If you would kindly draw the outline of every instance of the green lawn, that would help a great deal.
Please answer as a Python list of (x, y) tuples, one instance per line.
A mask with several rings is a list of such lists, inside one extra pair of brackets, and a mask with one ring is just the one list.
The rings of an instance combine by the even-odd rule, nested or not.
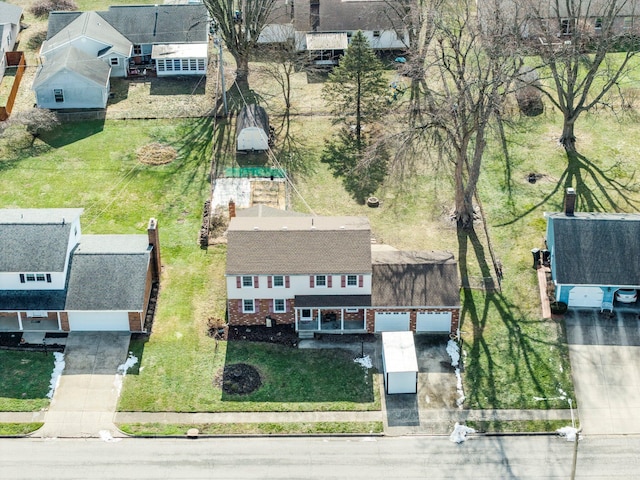
[(26, 435), (35, 431), (42, 427), (43, 423), (36, 422), (32, 423), (0, 423), (0, 436), (7, 436)]
[(0, 350), (0, 411), (11, 411), (22, 412), (37, 411), (48, 406), (50, 401), (46, 396), (49, 391), (49, 386), (54, 364), (54, 355), (35, 352), (28, 352)]

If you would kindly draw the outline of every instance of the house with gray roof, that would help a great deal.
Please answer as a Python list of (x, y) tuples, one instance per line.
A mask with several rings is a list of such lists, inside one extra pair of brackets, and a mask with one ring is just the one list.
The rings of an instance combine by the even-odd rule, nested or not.
[(290, 215), (262, 216), (254, 208), (251, 213), (241, 210), (230, 221), (227, 233), (227, 260), (226, 271), (228, 320), (230, 325), (292, 324), (301, 337), (322, 333), (358, 333), (390, 331), (406, 331), (450, 333), (457, 332), (460, 304), (457, 262), (449, 252), (403, 252), (388, 246), (372, 245), (371, 229), (367, 217), (342, 217), (302, 216), (294, 212)]
[(23, 8), (6, 2), (0, 1), (0, 80), (2, 79), (7, 65), (6, 57), (5, 53), (13, 50), (21, 27), (21, 22), (23, 15)]
[(82, 235), (80, 221), (82, 209), (0, 209), (0, 331), (125, 331), (144, 332), (153, 287), (158, 284), (161, 265), (157, 224), (154, 218), (150, 220), (147, 235)]
[[(105, 70), (97, 61), (109, 67), (108, 77), (164, 76), (177, 75), (206, 75), (209, 21), (206, 7), (202, 4), (184, 4), (180, 5), (154, 5), (112, 6), (106, 11), (72, 12), (55, 11), (50, 13), (46, 39), (43, 43), (40, 52), (41, 65), (38, 70), (34, 82), (39, 107), (56, 109), (79, 108), (105, 108), (106, 100), (97, 106), (86, 83), (89, 77), (100, 77), (101, 86)], [(70, 80), (69, 89), (50, 78), (52, 71), (66, 71), (66, 78)], [(89, 74), (88, 70), (96, 70), (93, 76)]]
[(640, 270), (636, 260), (640, 254), (640, 213), (591, 213), (575, 211), (576, 193), (571, 187), (566, 193), (564, 211), (560, 212), (544, 213), (547, 221), (546, 242), (550, 257), (550, 269), (555, 291), (555, 300), (567, 304), (569, 308), (594, 308), (611, 310), (619, 305), (616, 299), (616, 293), (620, 290), (640, 290)]

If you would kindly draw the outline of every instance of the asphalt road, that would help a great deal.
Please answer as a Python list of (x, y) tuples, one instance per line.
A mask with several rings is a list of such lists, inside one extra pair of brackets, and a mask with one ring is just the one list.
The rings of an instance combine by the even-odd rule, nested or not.
[[(0, 479), (83, 479), (190, 479), (418, 479), (472, 478), (476, 479), (570, 479), (574, 444), (559, 437), (475, 437), (460, 445), (452, 443), (447, 437), (352, 438), (285, 438), (155, 439), (124, 439), (118, 442), (110, 443), (95, 439), (44, 440), (38, 439), (0, 439)], [(637, 478), (640, 465), (640, 437), (586, 437), (579, 443), (576, 478), (600, 479), (623, 478)]]

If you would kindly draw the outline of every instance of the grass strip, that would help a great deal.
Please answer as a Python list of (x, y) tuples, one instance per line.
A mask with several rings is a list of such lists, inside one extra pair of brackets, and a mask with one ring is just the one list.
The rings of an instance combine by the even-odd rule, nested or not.
[(0, 423), (0, 436), (25, 435), (33, 432), (37, 430), (43, 426), (43, 422), (35, 422), (31, 423)]
[(485, 433), (533, 433), (554, 432), (558, 429), (570, 425), (571, 422), (567, 420), (512, 420), (508, 421), (494, 420), (489, 421), (467, 421), (466, 425), (474, 429), (478, 432)]

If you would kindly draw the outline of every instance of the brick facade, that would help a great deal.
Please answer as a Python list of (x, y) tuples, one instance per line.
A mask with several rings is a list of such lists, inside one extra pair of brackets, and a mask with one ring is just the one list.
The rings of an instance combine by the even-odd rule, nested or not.
[(68, 316), (67, 312), (60, 312), (60, 321), (61, 329), (64, 331), (70, 331)]
[(143, 331), (142, 320), (142, 316), (140, 312), (128, 312), (129, 330), (133, 332), (139, 332)]
[(269, 316), (274, 320), (276, 324), (293, 324), (295, 321), (295, 314), (293, 309), (294, 299), (289, 299), (285, 300), (286, 306), (286, 313), (272, 313), (273, 299), (254, 299), (256, 309), (256, 313), (242, 313), (242, 300), (235, 299), (231, 299), (227, 301), (228, 314), (228, 319), (229, 325), (240, 326), (265, 325), (267, 316)]

